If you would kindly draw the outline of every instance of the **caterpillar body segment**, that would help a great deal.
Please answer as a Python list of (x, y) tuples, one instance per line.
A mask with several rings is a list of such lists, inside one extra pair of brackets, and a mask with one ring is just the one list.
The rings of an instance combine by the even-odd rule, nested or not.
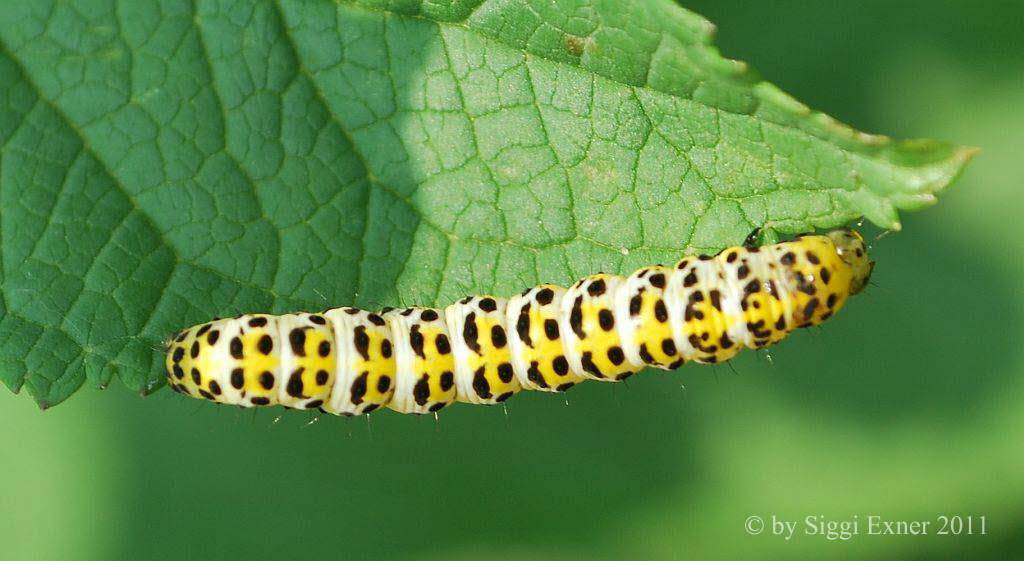
[(330, 397), (322, 407), (327, 412), (337, 415), (356, 415), (369, 412), (392, 403), (396, 385), (395, 375), (396, 369), (395, 346), (384, 318), (377, 314), (349, 307), (330, 309), (323, 314), (335, 335), (335, 375)]
[(510, 338), (510, 348), (515, 374), (522, 388), (535, 391), (561, 392), (586, 379), (571, 368), (562, 341), (559, 320), (565, 289), (555, 285), (546, 284), (528, 290), (510, 299), (506, 309), (506, 323)]
[(541, 284), (507, 300), (491, 296), (469, 296), (441, 310), (417, 307), (387, 310), (379, 314), (348, 307), (331, 309), (321, 314), (247, 315), (206, 323), (184, 330), (168, 343), (166, 365), (169, 384), (175, 391), (219, 403), (252, 406), (281, 405), (342, 415), (361, 415), (385, 406), (401, 413), (433, 413), (454, 402), (491, 405), (505, 401), (521, 390), (561, 392), (584, 380), (621, 381), (646, 366), (672, 370), (689, 361), (713, 364), (731, 359), (743, 348), (762, 348), (778, 342), (795, 329), (825, 322), (867, 284), (873, 267), (860, 234), (851, 230), (836, 230), (823, 235), (808, 235), (767, 247), (729, 247), (715, 256), (686, 257), (672, 267), (646, 266), (626, 277), (604, 274), (590, 275), (568, 288)]
[(628, 276), (618, 289), (615, 304), (615, 312), (620, 328), (623, 350), (630, 365), (641, 363), (658, 369), (673, 370), (684, 363), (677, 350), (678, 346), (669, 317), (669, 308), (664, 294), (673, 270), (658, 265), (640, 269)]
[(567, 290), (561, 302), (559, 327), (562, 333), (563, 343), (571, 370), (584, 378), (608, 381), (618, 381), (629, 377), (643, 366), (627, 364), (614, 311), (614, 296), (623, 281), (621, 277), (601, 273), (582, 279)]
[(444, 314), (452, 335), (458, 401), (476, 404), (493, 404), (503, 402), (522, 389), (516, 376), (509, 345), (509, 336), (505, 326), (506, 300), (489, 296), (466, 297), (446, 308)]
[(451, 347), (451, 338), (441, 312), (435, 309), (414, 307), (410, 308), (391, 310), (383, 314), (387, 326), (391, 331), (396, 353), (395, 369), (396, 389), (389, 407), (397, 412), (419, 414), (438, 411), (455, 401), (457, 394), (455, 380), (455, 363)]
[(280, 405), (295, 408), (320, 408), (331, 395), (336, 371), (334, 331), (322, 314), (287, 314), (278, 317), (277, 328), (280, 334), (281, 347), (275, 352), (279, 359), (279, 369), (283, 376), (275, 376), (279, 381), (277, 385), (277, 400)]

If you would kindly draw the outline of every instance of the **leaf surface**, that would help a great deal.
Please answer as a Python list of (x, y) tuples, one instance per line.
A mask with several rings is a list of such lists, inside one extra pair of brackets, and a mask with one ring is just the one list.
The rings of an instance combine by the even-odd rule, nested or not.
[(87, 381), (103, 387), (114, 377), (144, 394), (162, 385), (161, 344), (170, 333), (197, 322), (246, 312), (412, 304), (441, 305), (469, 293), (509, 294), (541, 281), (566, 284), (595, 271), (617, 272), (739, 243), (756, 226), (784, 233), (835, 226), (863, 216), (886, 228), (898, 229), (897, 210), (925, 207), (960, 172), (973, 150), (935, 141), (899, 141), (863, 134), (809, 109), (711, 47), (712, 24), (667, 0), (456, 0), (371, 2), (174, 0), (62, 2), (6, 2), (0, 9), (0, 377), (11, 390), (26, 388), (45, 407), (61, 402)]

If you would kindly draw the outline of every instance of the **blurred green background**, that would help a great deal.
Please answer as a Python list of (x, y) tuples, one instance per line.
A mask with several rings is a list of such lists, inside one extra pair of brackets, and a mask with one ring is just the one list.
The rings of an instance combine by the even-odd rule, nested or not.
[[(688, 366), (676, 374), (646, 373), (626, 385), (584, 384), (567, 398), (523, 393), (502, 409), (458, 406), (435, 420), (385, 413), (358, 419), (324, 418), (306, 427), (312, 416), (216, 408), (163, 391), (144, 399), (117, 386), (105, 391), (87, 388), (61, 406), (41, 414), (29, 398), (0, 391), (0, 538), (2, 559), (248, 559), (269, 557), (439, 559), (793, 559), (911, 559), (1008, 558), (1024, 554), (1024, 347), (1022, 343), (1024, 240), (1020, 229), (1024, 158), (1024, 2), (759, 2), (692, 0), (684, 3), (719, 25), (719, 46), (726, 55), (747, 61), (793, 96), (860, 129), (903, 137), (929, 136), (979, 146), (984, 150), (934, 209), (904, 216), (904, 232), (877, 241), (875, 285), (822, 329), (797, 334), (765, 358), (748, 352), (731, 367)], [(896, 520), (933, 520), (939, 515), (986, 516), (987, 536), (860, 536), (845, 542), (798, 534), (792, 539), (745, 533), (743, 523), (751, 515), (801, 521), (810, 514), (838, 521), (873, 514)]]

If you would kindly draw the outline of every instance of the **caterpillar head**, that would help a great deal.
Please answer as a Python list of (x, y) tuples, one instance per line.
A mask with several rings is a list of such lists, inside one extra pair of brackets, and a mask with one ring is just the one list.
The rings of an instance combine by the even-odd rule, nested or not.
[(857, 231), (850, 229), (839, 229), (831, 231), (827, 235), (833, 242), (840, 257), (851, 269), (853, 276), (851, 282), (850, 293), (855, 294), (861, 291), (868, 282), (876, 262), (869, 259), (867, 251), (867, 246), (863, 238)]

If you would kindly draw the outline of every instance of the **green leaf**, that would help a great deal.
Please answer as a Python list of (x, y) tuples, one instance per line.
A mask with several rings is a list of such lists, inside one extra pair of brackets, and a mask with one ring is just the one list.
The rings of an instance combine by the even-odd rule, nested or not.
[(512, 0), (193, 2), (168, 0), (6, 2), (0, 9), (0, 378), (13, 391), (25, 386), (43, 407), (61, 402), (85, 382), (104, 387), (114, 376), (144, 394), (162, 385), (161, 343), (170, 332), (215, 316), (348, 305), (443, 304), (470, 292), (512, 293), (540, 281), (566, 283), (598, 270), (617, 271), (737, 243), (757, 225), (784, 232), (834, 226), (863, 216), (890, 230), (899, 227), (896, 210), (925, 207), (959, 173), (973, 150), (935, 141), (898, 141), (860, 133), (805, 107), (710, 46), (712, 24), (666, 0)]

